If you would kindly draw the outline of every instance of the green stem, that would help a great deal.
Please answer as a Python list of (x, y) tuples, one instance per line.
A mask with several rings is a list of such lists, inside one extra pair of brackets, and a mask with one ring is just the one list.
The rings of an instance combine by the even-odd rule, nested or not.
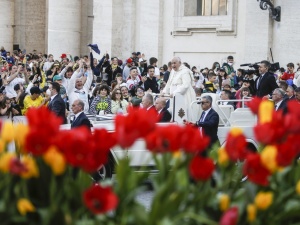
[(183, 219), (194, 219), (192, 220), (196, 221), (200, 223), (203, 223), (207, 225), (218, 225), (218, 223), (214, 221), (197, 214), (190, 212), (186, 213), (184, 213), (180, 214), (174, 218), (173, 222), (179, 221)]

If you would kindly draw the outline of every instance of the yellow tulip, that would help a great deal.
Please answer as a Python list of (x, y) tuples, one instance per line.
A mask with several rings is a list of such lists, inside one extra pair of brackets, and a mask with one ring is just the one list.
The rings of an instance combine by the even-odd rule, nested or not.
[(296, 185), (296, 193), (300, 195), (300, 180), (299, 180)]
[(250, 223), (251, 222), (255, 221), (257, 212), (256, 206), (253, 204), (248, 204), (247, 207), (247, 219)]
[(220, 202), (219, 203), (220, 210), (224, 212), (225, 211), (229, 208), (230, 204), (230, 197), (226, 194), (222, 194), (219, 198)]
[(255, 207), (256, 205), (257, 209), (262, 210), (267, 210), (265, 209), (269, 208), (273, 201), (273, 193), (271, 192), (260, 192), (256, 195), (255, 200)]
[(218, 164), (222, 166), (227, 166), (229, 161), (229, 157), (225, 149), (226, 148), (220, 148), (218, 151)]
[(65, 172), (66, 166), (66, 162), (64, 157), (63, 154), (58, 151), (56, 147), (53, 146), (52, 145), (44, 155), (43, 158), (46, 164), (48, 164), (51, 168), (54, 174), (56, 175), (60, 175)]
[(6, 143), (9, 143), (14, 140), (14, 130), (12, 122), (8, 121), (7, 121), (3, 124), (2, 128), (1, 135), (2, 140)]
[(13, 153), (2, 153), (0, 156), (0, 171), (4, 172), (5, 173), (9, 172), (10, 161), (15, 157), (17, 156)]
[(38, 177), (39, 176), (39, 172), (38, 167), (35, 161), (32, 157), (28, 156), (23, 156), (21, 160), (25, 166), (27, 170), (26, 172), (22, 172), (21, 177), (27, 179), (34, 177)]
[(235, 127), (230, 130), (230, 134), (234, 137), (238, 136), (242, 134), (243, 134), (243, 130), (239, 128)]
[(35, 208), (32, 203), (28, 200), (24, 198), (20, 199), (19, 199), (17, 203), (17, 208), (20, 214), (24, 216), (25, 215), (29, 212), (35, 212), (36, 209)]
[(278, 171), (278, 166), (276, 160), (277, 154), (277, 150), (276, 146), (266, 146), (263, 150), (261, 154), (261, 161), (265, 168), (266, 168), (272, 173), (276, 172), (277, 169)]
[(5, 144), (3, 140), (1, 138), (0, 141), (0, 153), (4, 151), (5, 148)]
[(15, 139), (17, 143), (20, 146), (18, 147), (23, 147), (25, 144), (25, 140), (27, 133), (28, 135), (29, 129), (28, 125), (23, 124), (19, 123), (15, 126)]
[(259, 113), (258, 111), (259, 119), (259, 123), (264, 124), (272, 121), (272, 116), (274, 109), (274, 103), (268, 100), (263, 100), (259, 106)]
[(172, 155), (174, 157), (172, 158), (179, 159), (182, 157), (182, 154), (180, 150), (175, 151)]

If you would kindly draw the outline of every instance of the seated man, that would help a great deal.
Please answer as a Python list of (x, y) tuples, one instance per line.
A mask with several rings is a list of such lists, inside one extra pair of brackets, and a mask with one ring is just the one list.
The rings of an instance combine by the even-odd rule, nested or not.
[(151, 94), (147, 93), (148, 94), (145, 94), (142, 100), (142, 104), (143, 108), (147, 110), (147, 111), (150, 110), (155, 110), (155, 108), (153, 104), (154, 103), (153, 96)]
[(170, 121), (172, 117), (169, 111), (167, 110), (166, 105), (166, 99), (161, 97), (162, 98), (157, 98), (155, 102), (155, 107), (158, 113), (158, 115), (160, 118), (159, 122), (170, 122)]

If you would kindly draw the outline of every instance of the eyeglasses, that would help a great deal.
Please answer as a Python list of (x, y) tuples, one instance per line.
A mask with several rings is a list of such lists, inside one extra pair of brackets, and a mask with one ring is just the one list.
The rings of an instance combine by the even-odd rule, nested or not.
[(145, 91), (141, 90), (136, 91), (139, 93), (143, 93)]

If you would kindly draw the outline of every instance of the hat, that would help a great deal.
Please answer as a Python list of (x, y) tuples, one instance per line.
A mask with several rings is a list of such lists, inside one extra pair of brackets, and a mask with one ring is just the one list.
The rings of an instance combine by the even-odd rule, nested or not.
[(127, 87), (127, 84), (126, 83), (122, 83), (121, 85), (120, 83), (120, 87)]
[(98, 54), (100, 54), (100, 51), (97, 44), (89, 44), (88, 46), (92, 48), (92, 50), (96, 52)]
[(219, 71), (225, 72), (225, 69), (221, 67), (220, 69), (219, 67)]
[(60, 57), (61, 59), (62, 57), (62, 59), (67, 57), (66, 54), (63, 53)]
[(130, 64), (133, 62), (132, 58), (128, 58), (126, 62)]
[(41, 92), (40, 88), (36, 86), (35, 86), (31, 88), (30, 91), (31, 95), (36, 94), (40, 94)]
[(132, 54), (137, 55), (137, 53), (136, 52), (132, 52)]
[(62, 77), (60, 75), (56, 75), (53, 77), (53, 81), (62, 80)]
[(137, 52), (136, 54), (137, 56), (141, 54), (141, 52)]

